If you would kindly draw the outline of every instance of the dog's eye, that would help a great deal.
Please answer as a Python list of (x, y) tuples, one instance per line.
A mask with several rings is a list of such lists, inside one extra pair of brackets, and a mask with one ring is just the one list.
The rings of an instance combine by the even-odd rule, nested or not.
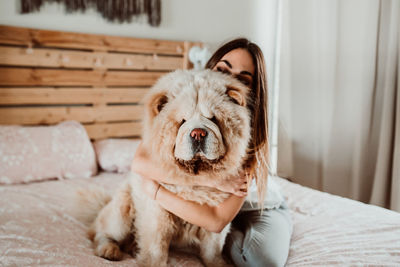
[(218, 124), (218, 121), (216, 117), (214, 115), (210, 120), (216, 124)]
[(187, 120), (183, 119), (182, 120), (180, 124), (180, 126), (184, 124), (186, 121)]

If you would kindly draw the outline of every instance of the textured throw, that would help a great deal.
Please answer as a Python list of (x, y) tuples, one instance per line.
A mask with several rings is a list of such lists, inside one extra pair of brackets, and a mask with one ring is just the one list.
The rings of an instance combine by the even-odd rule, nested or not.
[(79, 11), (84, 11), (88, 8), (94, 8), (98, 12), (106, 19), (113, 22), (116, 21), (121, 22), (130, 22), (134, 16), (145, 14), (147, 14), (148, 22), (151, 26), (159, 26), (161, 19), (161, 0), (21, 0), (21, 13), (28, 13), (40, 10), (41, 6), (46, 2), (56, 2), (64, 4), (68, 13)]

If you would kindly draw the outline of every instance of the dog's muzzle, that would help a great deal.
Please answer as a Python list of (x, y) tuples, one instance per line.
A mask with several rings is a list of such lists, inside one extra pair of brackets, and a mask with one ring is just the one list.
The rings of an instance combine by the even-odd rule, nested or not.
[(223, 141), (222, 136), (217, 125), (207, 118), (202, 117), (198, 117), (187, 120), (185, 123), (181, 125), (176, 138), (174, 155), (177, 160), (189, 161), (198, 158), (203, 158), (209, 160), (216, 160), (224, 156), (226, 150)]
[(201, 152), (206, 153), (205, 148), (207, 147), (205, 146), (207, 135), (207, 130), (202, 128), (195, 128), (190, 132), (191, 142), (192, 147), (191, 148), (194, 154)]

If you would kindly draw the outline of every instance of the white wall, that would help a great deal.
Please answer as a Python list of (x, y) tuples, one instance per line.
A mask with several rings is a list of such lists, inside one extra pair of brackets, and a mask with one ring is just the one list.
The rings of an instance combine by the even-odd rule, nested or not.
[(260, 44), (267, 56), (272, 58), (273, 44), (275, 7), (277, 0), (186, 0), (162, 0), (162, 20), (160, 27), (152, 27), (144, 22), (136, 22), (120, 24), (107, 22), (101, 16), (93, 10), (89, 10), (84, 13), (65, 14), (63, 6), (55, 3), (44, 5), (40, 12), (22, 15), (18, 13), (19, 7), (19, 0), (0, 0), (0, 24), (44, 29), (123, 36), (162, 39), (199, 41), (208, 43), (213, 48), (228, 40), (240, 36), (246, 37)]

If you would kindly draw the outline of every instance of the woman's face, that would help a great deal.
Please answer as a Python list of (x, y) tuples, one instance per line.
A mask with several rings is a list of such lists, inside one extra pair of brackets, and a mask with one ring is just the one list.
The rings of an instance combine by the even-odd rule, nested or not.
[(213, 70), (222, 72), (231, 75), (240, 81), (248, 87), (252, 88), (255, 69), (254, 63), (251, 55), (246, 49), (240, 48), (232, 50), (223, 56), (219, 62), (214, 66)]

